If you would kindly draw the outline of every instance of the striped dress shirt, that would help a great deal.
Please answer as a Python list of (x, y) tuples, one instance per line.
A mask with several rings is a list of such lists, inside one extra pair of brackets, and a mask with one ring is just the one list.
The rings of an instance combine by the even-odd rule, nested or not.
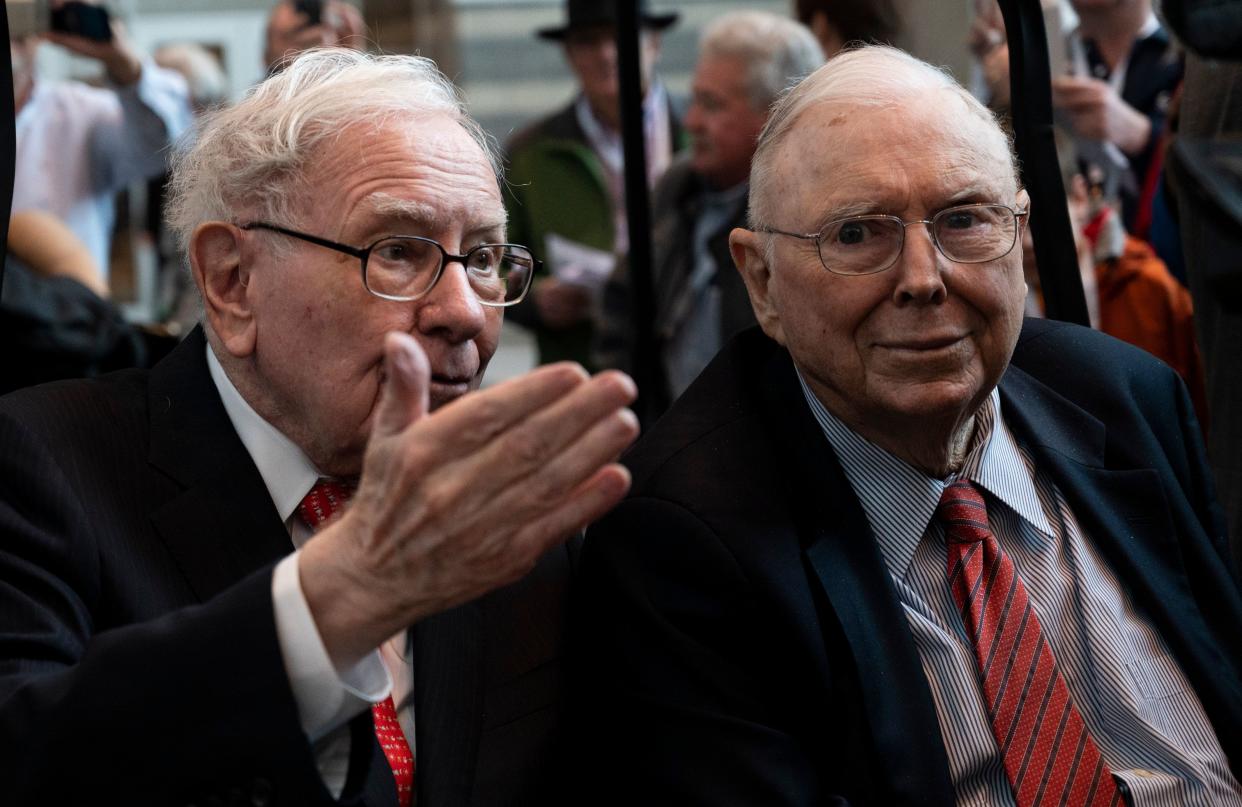
[(852, 431), (824, 407), (800, 377), (804, 395), (862, 505), (909, 624), (933, 698), (959, 805), (990, 807), (1016, 804), (983, 701), (973, 649), (947, 584), (947, 550), (943, 529), (933, 517), (944, 486), (961, 477), (977, 484), (986, 499), (992, 531), (1023, 579), (1043, 630), (1073, 698), (1110, 769), (1127, 785), (1135, 807), (1242, 807), (1242, 788), (1232, 773), (1203, 706), (1168, 649), (1081, 528), (1062, 495), (1005, 426), (996, 389), (979, 411), (967, 459), (958, 473), (946, 479), (931, 478)]

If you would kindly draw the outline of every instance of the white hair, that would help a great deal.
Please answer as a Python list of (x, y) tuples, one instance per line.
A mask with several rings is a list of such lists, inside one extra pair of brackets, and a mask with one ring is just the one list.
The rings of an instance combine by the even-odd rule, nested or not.
[(745, 10), (725, 14), (707, 26), (700, 37), (700, 58), (731, 58), (739, 60), (745, 67), (747, 88), (752, 106), (755, 110), (766, 110), (781, 93), (824, 63), (824, 54), (818, 41), (809, 29), (796, 21), (771, 13)]
[(428, 58), (403, 55), (376, 56), (343, 47), (308, 50), (289, 63), (287, 68), (256, 86), (237, 104), (208, 113), (200, 121), (192, 145), (173, 157), (168, 221), (184, 249), (198, 224), (213, 220), (231, 221), (240, 214), (294, 226), (303, 210), (305, 172), (322, 147), (348, 126), (366, 122), (377, 127), (402, 116), (446, 115), (460, 124), (480, 146), (499, 180), (500, 172), (496, 148), (490, 137), (470, 118), (457, 91)]
[[(980, 127), (959, 127), (955, 130), (975, 153), (1001, 155), (1008, 166), (1016, 190), (1017, 184), (1017, 166), (1010, 139), (991, 112), (956, 82), (950, 74), (893, 47), (873, 45), (844, 51), (835, 56), (782, 97), (776, 105), (759, 137), (751, 168), (749, 199), (749, 226), (754, 229), (772, 225), (770, 219), (775, 201), (772, 190), (776, 161), (781, 145), (799, 119), (808, 109), (825, 105), (870, 108), (898, 108), (915, 98), (942, 93), (959, 100), (967, 115), (982, 123)], [(824, 149), (832, 149), (831, 139), (825, 134)]]

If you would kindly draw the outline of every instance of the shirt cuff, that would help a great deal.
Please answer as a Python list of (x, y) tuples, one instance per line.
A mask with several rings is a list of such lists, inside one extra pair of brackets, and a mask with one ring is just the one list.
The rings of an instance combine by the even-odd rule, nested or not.
[(376, 649), (344, 671), (335, 669), (320, 636), (300, 585), (298, 570), (299, 552), (294, 552), (276, 565), (272, 580), (272, 596), (277, 635), (283, 660), (304, 732), (313, 743), (389, 695), (392, 688), (392, 680)]

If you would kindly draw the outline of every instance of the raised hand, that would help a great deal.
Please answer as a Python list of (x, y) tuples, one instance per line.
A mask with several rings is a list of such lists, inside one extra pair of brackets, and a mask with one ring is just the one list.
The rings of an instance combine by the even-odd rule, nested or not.
[(591, 377), (574, 364), (544, 366), (522, 377), (464, 397), (427, 415), (428, 362), (416, 342), (405, 334), (389, 334), (386, 346), (387, 380), (365, 457), (359, 488), (343, 517), (325, 528), (303, 547), (299, 565), (302, 586), (327, 650), (339, 669), (353, 663), (394, 633), (424, 617), (468, 601), (524, 576), (544, 552), (611, 508), (629, 488), (629, 473), (614, 461), (638, 433), (637, 421), (626, 407), (637, 393), (632, 381), (621, 373), (607, 372)]

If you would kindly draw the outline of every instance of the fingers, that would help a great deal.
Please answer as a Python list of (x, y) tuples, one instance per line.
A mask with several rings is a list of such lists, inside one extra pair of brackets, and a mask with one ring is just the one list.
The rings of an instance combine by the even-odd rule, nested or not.
[(412, 423), (422, 418), (429, 408), (430, 365), (425, 353), (416, 341), (406, 333), (390, 332), (385, 338), (385, 368), (387, 380), (382, 391), (373, 428), (373, 437), (381, 438), (399, 433)]
[(600, 469), (559, 504), (525, 526), (516, 538), (515, 543), (531, 547), (535, 560), (549, 549), (601, 517), (618, 504), (630, 488), (631, 481), (630, 474), (623, 465), (611, 464)]
[(522, 376), (465, 396), (437, 411), (434, 417), (426, 419), (420, 426), (416, 442), (430, 451), (438, 452), (449, 450), (454, 457), (472, 453), (492, 442), (497, 437), (587, 382), (589, 377), (580, 366), (570, 363), (559, 363), (540, 367)]
[[(514, 455), (509, 445), (497, 445), (493, 455), (480, 457), (480, 468), (502, 468), (512, 471), (512, 476), (505, 474), (496, 480), (500, 487), (496, 496), (481, 497), (476, 506), (481, 517), (487, 517), (489, 510), (511, 514), (514, 519), (542, 519), (545, 514), (564, 505), (568, 499), (580, 495), (579, 488), (612, 464), (639, 434), (638, 420), (629, 409), (614, 409), (606, 412), (580, 432), (562, 440), (559, 449), (547, 449), (548, 455), (524, 458)], [(571, 525), (571, 529), (581, 526), (596, 516), (590, 516), (584, 521)]]

